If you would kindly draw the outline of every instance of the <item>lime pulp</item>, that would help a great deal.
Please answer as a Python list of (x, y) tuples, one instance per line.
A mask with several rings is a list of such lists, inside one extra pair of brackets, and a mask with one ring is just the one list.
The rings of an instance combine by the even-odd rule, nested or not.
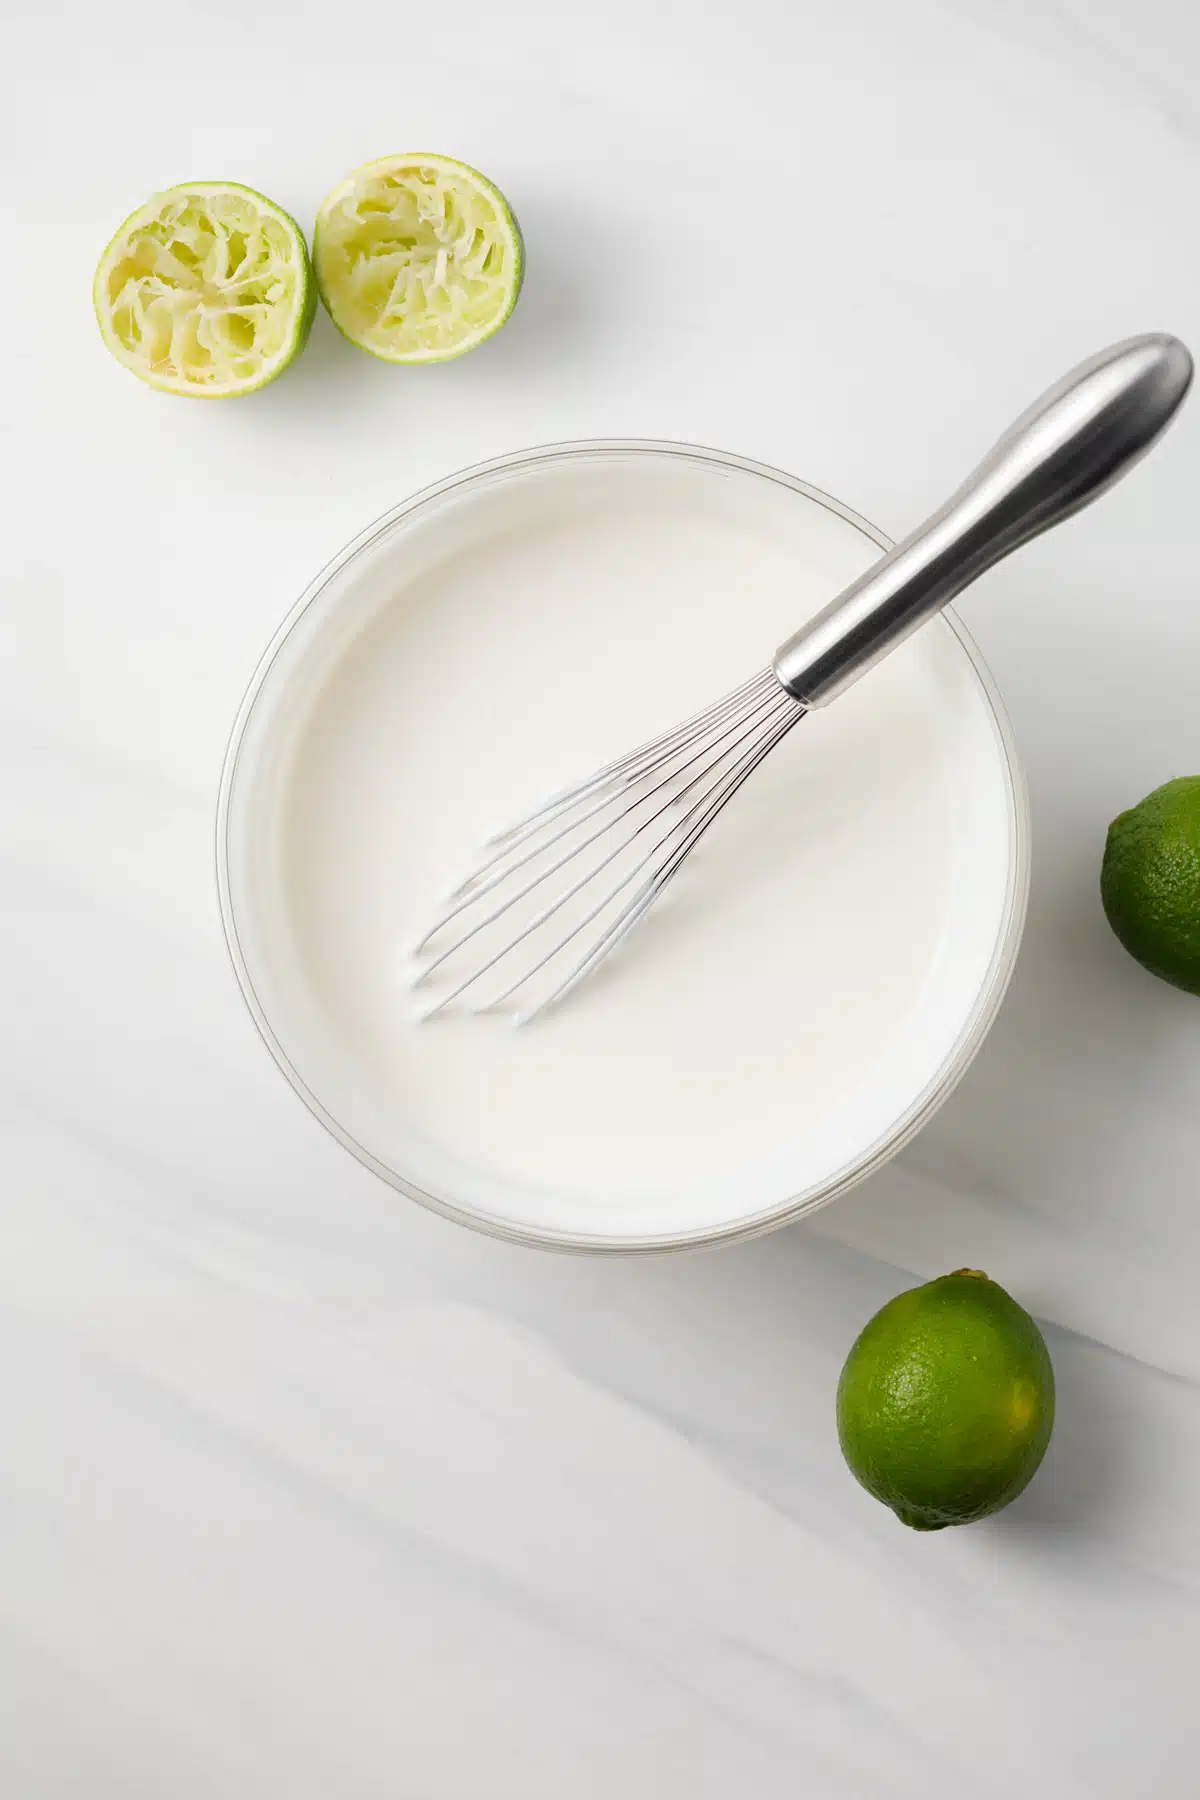
[(104, 341), (115, 358), (145, 382), (161, 391), (199, 397), (230, 397), (255, 391), (278, 376), (304, 348), (315, 310), (315, 290), (305, 240), (293, 218), (255, 190), (229, 182), (185, 182), (156, 195), (124, 222), (101, 257), (94, 283), (95, 310)]
[(510, 317), (523, 283), (524, 248), (515, 217), (501, 192), (473, 168), (445, 156), (411, 154), (386, 157), (351, 172), (320, 207), (314, 234), (313, 259), (319, 292), (337, 328), (355, 345), (386, 361), (408, 364), (441, 362), (463, 354), (490, 338)]

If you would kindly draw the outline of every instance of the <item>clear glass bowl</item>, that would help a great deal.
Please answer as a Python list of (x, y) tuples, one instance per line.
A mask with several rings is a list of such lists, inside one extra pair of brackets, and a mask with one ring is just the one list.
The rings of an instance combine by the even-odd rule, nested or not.
[(968, 1068), (995, 1016), (1011, 975), (1023, 926), (1029, 882), (1029, 831), (1024, 788), (1007, 718), (984, 662), (956, 616), (944, 615), (986, 708), (1004, 774), (1004, 848), (987, 915), (996, 921), (994, 935), (942, 1055), (914, 1089), (896, 1097), (885, 1121), (814, 1180), (797, 1180), (794, 1190), (731, 1196), (724, 1202), (634, 1222), (617, 1208), (610, 1222), (603, 1208), (539, 1212), (516, 1191), (470, 1192), (450, 1166), (440, 1175), (367, 1107), (354, 1067), (331, 1043), (293, 970), (283, 972), (283, 934), (263, 894), (269, 885), (260, 847), (272, 840), (279, 770), (290, 753), (313, 685), (371, 614), (400, 558), (419, 556), (424, 533), (451, 518), (478, 518), (491, 530), (532, 483), (615, 466), (648, 472), (668, 467), (684, 476), (732, 478), (769, 487), (771, 503), (817, 508), (860, 544), (862, 566), (890, 544), (883, 534), (840, 503), (784, 473), (737, 456), (687, 445), (646, 441), (599, 441), (536, 448), (463, 471), (411, 498), (370, 525), (318, 574), (280, 627), (253, 676), (233, 727), (222, 776), (217, 819), (217, 872), (223, 921), (231, 959), (252, 1017), (279, 1067), (315, 1116), (360, 1161), (405, 1195), (458, 1221), (514, 1241), (566, 1249), (635, 1253), (730, 1240), (765, 1231), (827, 1203), (880, 1167), (929, 1120)]

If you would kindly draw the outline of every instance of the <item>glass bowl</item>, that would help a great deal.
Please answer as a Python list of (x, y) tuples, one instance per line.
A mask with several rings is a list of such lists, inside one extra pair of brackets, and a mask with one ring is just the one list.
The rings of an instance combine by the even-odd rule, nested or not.
[[(520, 1243), (563, 1249), (634, 1253), (722, 1242), (765, 1231), (826, 1204), (877, 1169), (924, 1125), (962, 1078), (995, 1017), (1012, 971), (1023, 926), (1029, 879), (1029, 831), (1023, 783), (1005, 711), (979, 653), (952, 611), (926, 628), (979, 720), (980, 814), (989, 820), (987, 839), (960, 851), (974, 887), (959, 907), (963, 954), (917, 1022), (904, 1056), (865, 1077), (852, 1128), (840, 1114), (799, 1150), (721, 1182), (650, 1195), (572, 1194), (484, 1166), (404, 1112), (404, 1094), (372, 1085), (309, 978), (292, 926), (282, 820), (297, 758), (323, 685), (377, 619), (440, 559), (496, 541), (563, 495), (584, 506), (590, 493), (646, 492), (665, 481), (703, 508), (735, 503), (750, 518), (800, 525), (819, 548), (808, 604), (816, 606), (890, 545), (885, 535), (842, 504), (787, 474), (735, 455), (683, 444), (601, 440), (531, 449), (458, 473), (397, 506), (365, 529), (317, 575), (278, 630), (255, 671), (234, 723), (221, 780), (217, 825), (217, 876), (227, 946), (247, 1005), (278, 1066), (317, 1119), (362, 1163), (406, 1196), (462, 1223)], [(730, 668), (727, 687), (745, 671)]]

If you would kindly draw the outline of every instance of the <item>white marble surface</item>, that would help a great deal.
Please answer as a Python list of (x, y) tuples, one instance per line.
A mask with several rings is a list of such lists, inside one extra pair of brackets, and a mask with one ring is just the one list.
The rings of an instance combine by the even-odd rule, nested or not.
[[(964, 609), (1008, 697), (1032, 784), (1037, 860), (1027, 945), (1002, 1019), (961, 1091), (894, 1167), (811, 1224), (734, 1251), (629, 1265), (549, 1258), (476, 1239), (401, 1202), (327, 1139), (276, 1074), (243, 1011), (221, 943), (211, 868), (212, 806), (226, 731), (257, 652), (310, 573), (363, 523), (427, 479), (520, 444), (590, 434), (686, 436), (782, 463), (895, 530), (918, 518), (1020, 403), (1082, 353), (1127, 332), (1164, 326), (1200, 340), (1200, 14), (1186, 0), (774, 0), (408, 5), (71, 4), (0, 20), (5, 571), (0, 679), (4, 1200), (0, 1223), (0, 1787), (7, 1800), (396, 1800), (634, 1800), (1181, 1796), (1195, 1792), (1200, 1336), (1196, 1311), (1200, 1004), (1143, 976), (1107, 934), (1095, 882), (1107, 818), (1164, 778), (1198, 769), (1200, 406), (1106, 505), (997, 573)], [(149, 189), (198, 173), (262, 187), (308, 222), (322, 193), (355, 162), (406, 147), (447, 149), (483, 166), (514, 196), (529, 238), (530, 284), (514, 323), (480, 355), (432, 372), (389, 371), (350, 349), (321, 317), (304, 363), (256, 400), (206, 408), (149, 395), (105, 357), (89, 314), (90, 271), (106, 236)], [(1060, 1382), (1060, 1426), (1038, 1483), (1001, 1519), (929, 1539), (907, 1534), (849, 1480), (834, 1440), (832, 1390), (844, 1351), (872, 1309), (905, 1284), (964, 1262), (986, 1266), (1045, 1319)]]

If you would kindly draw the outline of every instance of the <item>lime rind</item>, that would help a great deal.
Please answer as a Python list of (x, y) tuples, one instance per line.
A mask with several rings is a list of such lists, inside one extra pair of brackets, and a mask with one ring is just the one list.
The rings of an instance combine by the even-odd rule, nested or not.
[(970, 1523), (1002, 1509), (1024, 1490), (1041, 1464), (1053, 1430), (1055, 1411), (1054, 1371), (1046, 1343), (1034, 1319), (981, 1270), (961, 1269), (894, 1297), (869, 1321), (849, 1352), (837, 1388), (837, 1433), (847, 1464), (859, 1483), (909, 1527), (924, 1532)]
[(442, 362), (464, 354), (493, 336), (510, 317), (519, 295), (524, 275), (524, 248), (517, 220), (501, 192), (479, 172), (456, 160), (438, 155), (407, 154), (383, 158), (354, 170), (328, 197), (318, 213), (313, 243), (313, 261), (319, 293), (337, 328), (355, 345), (388, 362), (407, 364)]
[(222, 399), (256, 391), (281, 374), (304, 348), (316, 309), (315, 287), (304, 236), (291, 216), (253, 189), (231, 182), (182, 183), (152, 197), (123, 223), (101, 258), (94, 281), (95, 310), (104, 341), (115, 358), (145, 382), (163, 392)]
[(1184, 992), (1200, 996), (1200, 776), (1170, 780), (1114, 819), (1107, 836), (1101, 869), (1101, 898), (1107, 920), (1121, 944), (1146, 970)]

